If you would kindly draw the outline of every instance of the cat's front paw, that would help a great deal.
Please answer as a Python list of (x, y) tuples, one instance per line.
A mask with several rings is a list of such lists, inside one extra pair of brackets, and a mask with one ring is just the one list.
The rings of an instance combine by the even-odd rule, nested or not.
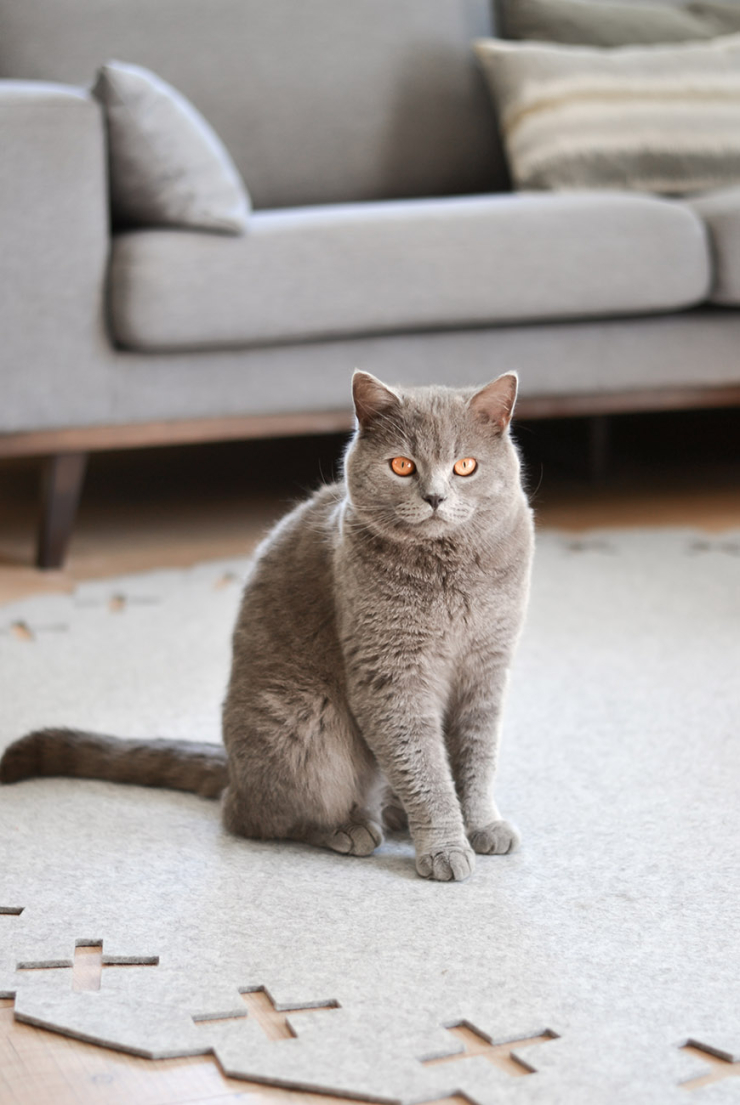
[(416, 861), (416, 869), (419, 875), (425, 878), (438, 881), (462, 881), (466, 879), (472, 874), (475, 864), (475, 857), (473, 852), (466, 842), (462, 842), (442, 846), (432, 851), (417, 854)]
[(474, 830), (469, 833), (470, 844), (476, 853), (490, 855), (494, 854), (499, 855), (507, 854), (517, 850), (521, 841), (515, 828), (508, 822), (504, 820), (496, 820), (482, 828)]

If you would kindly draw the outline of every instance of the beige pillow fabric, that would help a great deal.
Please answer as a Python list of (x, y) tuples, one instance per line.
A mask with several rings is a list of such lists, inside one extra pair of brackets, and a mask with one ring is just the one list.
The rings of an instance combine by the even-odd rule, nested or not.
[[(612, 0), (596, 3), (592, 0), (498, 0), (501, 35), (505, 38), (608, 47), (643, 44), (658, 44), (711, 38), (720, 33), (701, 13), (688, 8), (650, 3), (628, 4)], [(740, 22), (732, 30), (740, 30)]]
[(100, 68), (93, 92), (104, 107), (107, 116), (111, 199), (114, 221), (130, 226), (169, 226), (235, 233), (245, 232), (251, 205), (245, 186), (225, 147), (207, 122), (186, 98), (150, 71), (140, 67), (111, 60)]
[(713, 28), (715, 34), (727, 34), (740, 32), (740, 2), (731, 3), (726, 0), (694, 0), (687, 6), (690, 13), (703, 19)]
[(670, 46), (599, 49), (483, 39), (476, 42), (475, 49), (495, 101), (514, 183), (517, 188), (547, 189), (616, 188), (671, 194), (699, 191), (740, 182), (740, 34), (704, 42)]

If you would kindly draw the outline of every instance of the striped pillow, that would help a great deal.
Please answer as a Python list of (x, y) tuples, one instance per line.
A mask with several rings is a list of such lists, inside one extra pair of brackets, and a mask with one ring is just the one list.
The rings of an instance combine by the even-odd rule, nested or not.
[(693, 193), (740, 182), (740, 33), (704, 42), (675, 45), (606, 49), (481, 39), (474, 46), (496, 104), (513, 180), (517, 188), (544, 189), (620, 188), (668, 194)]
[[(595, 3), (591, 0), (498, 0), (498, 29), (501, 37), (509, 39), (609, 47), (632, 45), (661, 44), (713, 38), (723, 32), (701, 13), (694, 13), (691, 8), (649, 3), (623, 3), (610, 1)], [(726, 31), (740, 30), (739, 22)]]

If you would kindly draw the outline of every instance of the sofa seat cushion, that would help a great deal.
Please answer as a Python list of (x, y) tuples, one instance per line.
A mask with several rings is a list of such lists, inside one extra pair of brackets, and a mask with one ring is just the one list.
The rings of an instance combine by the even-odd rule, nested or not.
[(688, 308), (704, 299), (711, 279), (706, 232), (699, 218), (682, 204), (644, 196), (603, 193), (570, 193), (566, 195), (523, 194), (317, 207), (253, 213), (246, 236), (227, 238), (184, 231), (146, 230), (122, 234), (114, 240), (110, 288), (114, 337), (124, 347), (152, 352), (240, 346), (356, 335), (532, 321), (656, 313)]
[(709, 298), (711, 302), (721, 305), (740, 306), (740, 187), (730, 187), (695, 197), (689, 201), (690, 206), (705, 222), (709, 232), (714, 260), (714, 279)]

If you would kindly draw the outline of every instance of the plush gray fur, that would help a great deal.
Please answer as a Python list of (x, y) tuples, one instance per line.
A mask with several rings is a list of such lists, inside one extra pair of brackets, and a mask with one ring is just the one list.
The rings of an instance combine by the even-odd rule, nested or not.
[(74, 776), (185, 791), (209, 798), (218, 798), (227, 782), (226, 756), (222, 745), (170, 740), (124, 740), (115, 737), (64, 728), (48, 728), (33, 732), (9, 746), (0, 762), (0, 783), (11, 783), (35, 776)]
[[(516, 377), (507, 374), (478, 393), (437, 388), (393, 392), (368, 374), (356, 373), (353, 389), (359, 427), (346, 455), (345, 482), (327, 486), (280, 524), (261, 548), (245, 592), (235, 634), (232, 677), (224, 712), (224, 736), (229, 755), (230, 784), (224, 802), (226, 824), (246, 836), (295, 837), (357, 855), (369, 854), (381, 841), (386, 779), (407, 815), (422, 876), (440, 879), (463, 879), (473, 871), (473, 852), (509, 852), (517, 840), (513, 830), (501, 817), (491, 796), (504, 688), (527, 597), (532, 543), (531, 514), (521, 487), (518, 458), (507, 432), (516, 392)], [(399, 454), (416, 462), (413, 476), (396, 476), (388, 463)], [(452, 465), (463, 456), (477, 458), (478, 468), (472, 476), (455, 476)], [(440, 497), (436, 509), (425, 499)]]
[[(222, 718), (229, 782), (223, 796), (224, 822), (231, 831), (248, 837), (298, 839), (353, 855), (368, 855), (382, 840), (383, 825), (397, 827), (407, 820), (415, 844), (417, 872), (426, 878), (464, 880), (473, 870), (474, 853), (507, 853), (517, 845), (516, 832), (501, 816), (492, 798), (502, 707), (508, 672), (527, 602), (533, 539), (531, 513), (521, 486), (519, 461), (508, 431), (518, 386), (515, 374), (507, 374), (478, 391), (441, 388), (390, 389), (368, 373), (356, 372), (352, 383), (358, 427), (345, 457), (345, 480), (324, 487), (280, 522), (257, 552), (234, 631), (232, 672)], [(112, 739), (47, 731), (24, 738), (9, 748), (0, 769), (4, 782), (35, 774), (76, 774), (213, 792), (223, 779), (223, 762), (215, 749), (137, 743), (129, 756), (120, 756)], [(396, 475), (389, 462), (400, 455), (415, 462), (413, 475)], [(455, 475), (453, 465), (466, 456), (478, 461), (473, 475)], [(196, 755), (209, 780), (199, 787), (192, 761)], [(111, 769), (102, 739), (120, 766)], [(52, 750), (64, 741), (64, 755)]]

